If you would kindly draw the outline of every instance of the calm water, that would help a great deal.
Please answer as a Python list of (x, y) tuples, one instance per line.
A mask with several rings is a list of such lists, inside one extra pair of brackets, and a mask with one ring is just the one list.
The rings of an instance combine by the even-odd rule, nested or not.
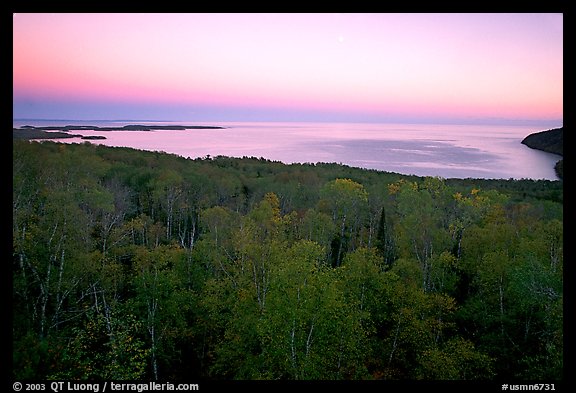
[[(237, 157), (248, 156), (262, 157), (287, 163), (302, 163), (335, 162), (352, 166), (422, 176), (440, 176), (446, 178), (523, 178), (557, 180), (554, 170), (554, 165), (560, 156), (531, 149), (521, 144), (521, 140), (530, 133), (561, 126), (556, 124), (538, 128), (526, 126), (397, 124), (333, 123), (292, 123), (222, 122), (218, 123), (174, 122), (140, 122), (22, 121), (12, 123), (16, 128), (24, 125), (47, 126), (72, 124), (76, 125), (121, 126), (127, 124), (173, 124), (222, 126), (226, 129), (196, 129), (181, 131), (74, 131), (75, 135), (104, 135), (106, 140), (93, 140), (89, 142), (112, 146), (124, 146), (139, 149), (172, 153), (191, 158), (220, 155)], [(85, 141), (78, 139), (61, 139), (67, 143), (77, 143)]]

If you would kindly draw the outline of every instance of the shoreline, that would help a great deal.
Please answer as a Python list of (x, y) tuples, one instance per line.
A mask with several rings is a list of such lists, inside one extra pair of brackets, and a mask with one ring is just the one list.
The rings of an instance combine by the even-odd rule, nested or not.
[[(72, 131), (78, 125), (95, 125), (103, 127), (122, 126), (126, 124), (102, 124), (94, 122), (75, 122), (43, 123), (45, 122), (15, 123), (13, 128), (23, 128), (26, 124), (36, 126), (16, 130), (14, 141), (28, 133), (38, 133), (37, 140), (58, 140), (64, 143), (82, 143), (89, 142), (71, 134), (80, 134), (86, 137), (105, 136), (107, 140), (91, 141), (95, 143), (153, 151), (161, 151), (189, 158), (221, 155), (235, 157), (249, 156), (262, 157), (287, 163), (326, 162), (339, 162), (355, 167), (426, 176), (440, 176), (446, 178), (523, 178), (559, 180), (553, 168), (557, 160), (551, 154), (543, 152), (529, 153), (531, 149), (519, 143), (528, 134), (534, 131), (516, 127), (501, 129), (495, 126), (473, 126), (469, 127), (428, 125), (421, 127), (410, 125), (391, 125), (371, 124), (335, 125), (331, 123), (253, 123), (232, 124), (184, 122), (172, 123), (167, 125), (221, 126), (230, 130), (219, 132), (212, 130), (151, 132), (121, 132), (109, 134), (87, 130)], [(494, 145), (484, 141), (496, 136)], [(56, 126), (46, 133), (38, 129)], [(129, 124), (136, 125), (149, 123), (135, 121)], [(69, 132), (53, 131), (55, 127)]]

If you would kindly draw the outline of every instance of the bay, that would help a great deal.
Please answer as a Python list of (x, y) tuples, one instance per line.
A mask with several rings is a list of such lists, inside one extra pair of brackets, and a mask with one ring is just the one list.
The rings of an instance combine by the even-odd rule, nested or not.
[[(122, 126), (129, 124), (168, 125), (207, 125), (225, 127), (221, 129), (164, 130), (144, 131), (101, 131), (79, 130), (72, 133), (85, 136), (92, 135), (106, 136), (104, 140), (91, 140), (90, 143), (134, 148), (143, 150), (168, 152), (189, 158), (224, 156), (265, 158), (286, 163), (341, 163), (349, 166), (421, 176), (437, 176), (445, 178), (522, 179), (535, 179), (558, 180), (553, 167), (562, 156), (531, 149), (521, 143), (522, 139), (532, 133), (561, 126), (556, 124), (543, 127), (504, 125), (408, 124), (338, 123), (258, 122), (218, 122), (214, 123), (186, 121), (155, 122), (145, 121), (75, 121), (22, 120), (13, 122), (14, 128), (26, 125), (37, 126), (92, 125), (100, 127)], [(80, 138), (56, 140), (67, 143), (85, 143)]]

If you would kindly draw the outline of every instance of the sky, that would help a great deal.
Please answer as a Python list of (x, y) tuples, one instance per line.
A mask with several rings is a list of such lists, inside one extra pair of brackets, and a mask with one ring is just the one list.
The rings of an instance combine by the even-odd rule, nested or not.
[(547, 13), (481, 13), (303, 14), (277, 13), (238, 14), (64, 13), (13, 14), (13, 119), (59, 119), (96, 120), (115, 119), (213, 121), (278, 121), (492, 123), (563, 122), (563, 15)]

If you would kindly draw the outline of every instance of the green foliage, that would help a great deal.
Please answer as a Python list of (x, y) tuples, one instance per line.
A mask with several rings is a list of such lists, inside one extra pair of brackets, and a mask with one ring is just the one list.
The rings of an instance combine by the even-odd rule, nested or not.
[(355, 248), (355, 238), (358, 234), (359, 228), (366, 215), (368, 207), (368, 194), (363, 185), (350, 179), (342, 179), (338, 178), (325, 184), (320, 191), (319, 209), (327, 214), (331, 215), (334, 225), (340, 229), (337, 237), (333, 239), (333, 266), (340, 266), (344, 253)]
[(84, 144), (33, 143), (14, 140), (13, 145), (13, 259), (13, 378), (18, 379), (177, 379), (190, 377), (220, 379), (397, 379), (450, 380), (456, 379), (557, 380), (563, 378), (563, 184), (549, 181), (420, 178), (330, 164), (283, 164), (262, 159), (218, 157), (192, 160), (162, 153)]
[[(12, 376), (17, 380), (35, 380), (40, 375), (44, 376), (53, 372), (55, 367), (60, 367), (61, 363), (60, 355), (63, 349), (63, 345), (45, 338), (40, 338), (32, 331), (25, 332), (23, 336), (14, 331), (14, 343), (12, 355), (13, 369)], [(13, 323), (17, 324), (18, 320)]]
[(423, 352), (419, 360), (421, 367), (419, 371), (418, 379), (437, 380), (467, 380), (471, 379), (488, 380), (494, 376), (492, 369), (492, 360), (486, 355), (478, 352), (470, 341), (459, 338), (451, 340), (444, 344), (442, 348), (433, 348)]
[(144, 377), (148, 350), (144, 349), (144, 344), (137, 334), (141, 326), (136, 320), (135, 316), (130, 314), (105, 316), (101, 314), (93, 315), (88, 314), (88, 318), (82, 326), (72, 329), (72, 338), (63, 350), (59, 360), (60, 364), (58, 368), (48, 375), (46, 379), (63, 380), (85, 380), (89, 379), (106, 380), (136, 380)]
[(363, 318), (363, 314), (344, 298), (336, 272), (321, 263), (324, 252), (317, 244), (309, 241), (302, 241), (294, 244), (288, 251), (286, 260), (279, 266), (271, 286), (271, 291), (266, 310), (259, 324), (259, 331), (261, 338), (265, 373), (261, 377), (268, 379), (338, 379), (362, 376), (361, 354), (366, 334), (360, 323)]

